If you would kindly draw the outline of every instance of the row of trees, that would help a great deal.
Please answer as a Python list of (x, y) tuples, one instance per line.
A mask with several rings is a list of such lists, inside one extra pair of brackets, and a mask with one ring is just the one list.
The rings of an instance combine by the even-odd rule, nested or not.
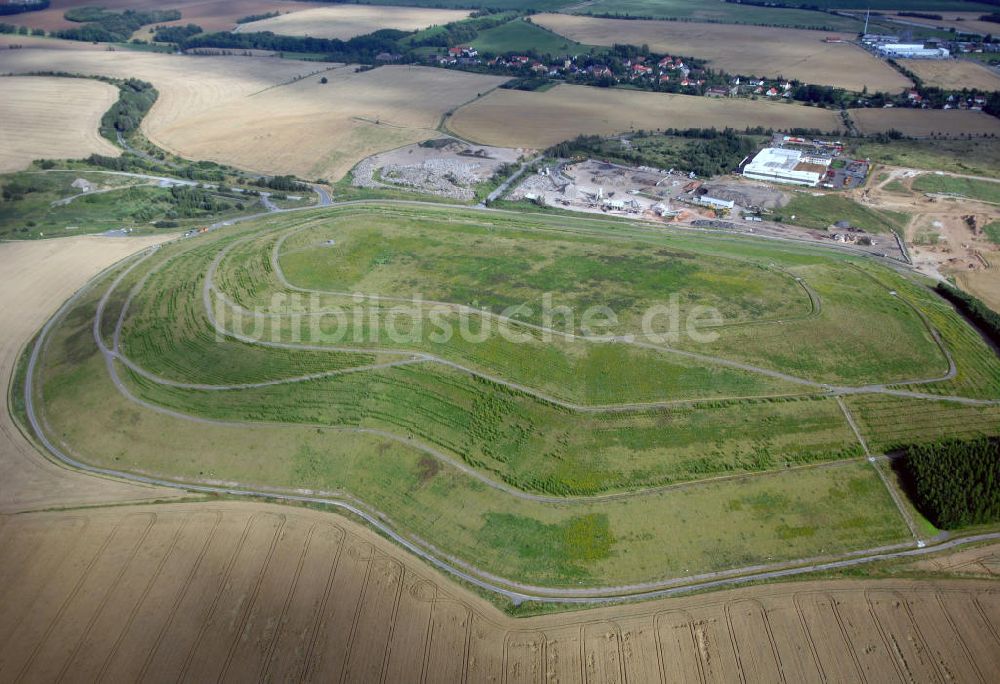
[(136, 30), (145, 25), (174, 21), (181, 19), (181, 12), (175, 9), (146, 11), (126, 10), (122, 12), (115, 12), (93, 7), (69, 9), (64, 15), (67, 20), (82, 23), (80, 27), (54, 31), (51, 35), (63, 39), (94, 42), (126, 42)]
[(126, 135), (134, 131), (138, 128), (146, 114), (158, 98), (158, 93), (152, 84), (138, 79), (128, 79), (119, 83), (119, 100), (103, 115), (101, 124), (102, 134), (114, 141), (116, 131)]
[(253, 49), (280, 52), (322, 54), (332, 61), (373, 63), (377, 54), (385, 52), (394, 53), (398, 48), (397, 41), (409, 33), (392, 29), (383, 29), (367, 35), (359, 36), (346, 40), (278, 35), (271, 32), (239, 33), (222, 32), (218, 33), (202, 33), (194, 35), (180, 43), (181, 49), (206, 48), (215, 48), (245, 50)]
[(195, 35), (202, 33), (203, 29), (199, 26), (192, 23), (182, 26), (158, 26), (154, 34), (154, 41), (158, 42), (173, 43), (180, 43)]
[[(757, 141), (750, 135), (728, 128), (721, 131), (714, 129), (669, 129), (663, 133), (639, 132), (630, 136), (630, 145), (624, 146), (616, 139), (608, 139), (597, 136), (579, 136), (573, 140), (555, 145), (547, 150), (548, 155), (561, 158), (586, 157), (617, 161), (629, 165), (640, 165), (661, 168), (671, 168), (704, 176), (712, 176), (730, 172), (748, 155), (757, 149)], [(670, 138), (685, 138), (691, 140), (680, 144), (671, 143)]]
[(965, 292), (946, 283), (939, 283), (936, 288), (938, 293), (951, 302), (988, 337), (996, 344), (1000, 346), (1000, 315), (991, 309), (979, 299)]
[(14, 0), (0, 4), (0, 15), (11, 15), (34, 11), (38, 11), (48, 8), (50, 4), (49, 0), (26, 0), (22, 2)]

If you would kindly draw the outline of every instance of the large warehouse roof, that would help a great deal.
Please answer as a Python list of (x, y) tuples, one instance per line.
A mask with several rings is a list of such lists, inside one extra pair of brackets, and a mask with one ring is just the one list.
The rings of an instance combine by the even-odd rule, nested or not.
[(803, 163), (803, 153), (797, 150), (778, 148), (764, 148), (744, 169), (744, 176), (755, 179), (802, 185), (818, 185), (823, 175), (815, 163)]

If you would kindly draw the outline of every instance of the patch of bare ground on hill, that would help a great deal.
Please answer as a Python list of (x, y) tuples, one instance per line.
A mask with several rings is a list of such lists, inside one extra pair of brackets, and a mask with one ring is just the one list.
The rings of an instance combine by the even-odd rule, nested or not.
[(276, 34), (345, 40), (356, 36), (368, 34), (381, 29), (394, 29), (410, 31), (461, 20), (471, 13), (467, 10), (455, 10), (409, 7), (358, 5), (338, 5), (331, 7), (321, 7), (241, 25), (238, 30), (242, 32), (270, 31)]
[(500, 89), (459, 109), (447, 121), (448, 128), (459, 136), (481, 143), (504, 147), (542, 148), (584, 134), (612, 134), (630, 130), (702, 127), (733, 127), (737, 129), (759, 126), (778, 129), (813, 128), (828, 131), (839, 131), (841, 121), (834, 111), (791, 104), (740, 99), (722, 99), (618, 89), (608, 89), (563, 84), (544, 92), (530, 92)]
[(832, 34), (850, 41), (853, 36), (798, 29), (707, 23), (643, 20), (607, 19), (575, 15), (544, 14), (531, 17), (534, 22), (580, 43), (596, 45), (631, 44), (638, 45), (647, 44), (654, 51), (709, 60), (711, 67), (738, 74), (796, 79), (809, 83), (834, 86), (860, 92), (867, 86), (868, 90), (896, 92), (910, 86), (911, 82), (887, 64), (851, 43), (828, 43), (823, 40)]
[[(181, 497), (181, 492), (118, 482), (85, 475), (60, 467), (42, 457), (15, 425), (6, 404), (10, 390), (9, 385), (21, 350), (66, 298), (102, 269), (137, 251), (162, 241), (163, 237), (141, 238), (116, 238), (80, 237), (0, 244), (0, 271), (4, 276), (4, 286), (0, 290), (0, 390), (5, 405), (0, 413), (0, 514), (55, 506), (88, 505)], [(6, 545), (0, 544), (0, 556), (9, 561)]]
[(242, 17), (270, 12), (292, 12), (315, 7), (313, 3), (288, 0), (241, 0), (237, 3), (226, 0), (176, 0), (166, 3), (154, 0), (52, 0), (50, 6), (44, 10), (16, 15), (11, 23), (49, 31), (81, 26), (81, 24), (64, 19), (65, 11), (73, 8), (98, 6), (112, 11), (177, 9), (181, 11), (182, 17), (179, 21), (167, 22), (161, 25), (167, 25), (195, 23), (207, 31), (231, 30), (236, 24), (236, 20)]
[(1000, 668), (1000, 596), (994, 583), (981, 581), (818, 581), (726, 591), (714, 594), (513, 620), (361, 526), (321, 512), (262, 504), (222, 502), (131, 507), (0, 517), (0, 601), (0, 678), (51, 681), (72, 673), (74, 678), (132, 681), (149, 677), (196, 680), (429, 681), (766, 681), (977, 681)]
[(913, 183), (919, 177), (928, 173), (904, 168), (884, 167), (871, 177), (867, 187), (853, 192), (853, 197), (862, 204), (883, 210), (904, 213), (911, 217), (905, 228), (905, 238), (914, 266), (923, 273), (935, 278), (950, 276), (955, 278), (959, 286), (978, 297), (995, 310), (1000, 310), (1000, 247), (984, 232), (983, 227), (1000, 221), (1000, 206), (965, 198), (955, 198), (914, 190)]
[(869, 135), (895, 129), (910, 137), (918, 138), (935, 136), (940, 137), (956, 137), (995, 135), (1000, 135), (1000, 119), (979, 111), (899, 108), (880, 108), (876, 109), (853, 109), (848, 111), (862, 134)]
[(950, 59), (946, 60), (899, 60), (905, 68), (914, 73), (927, 85), (944, 89), (961, 89), (966, 88), (990, 91), (995, 90), (1000, 90), (1000, 74), (984, 65), (967, 60)]
[(98, 130), (102, 116), (118, 98), (118, 88), (107, 84), (85, 79), (36, 77), (0, 77), (0, 172), (11, 172), (27, 167), (33, 160), (43, 158), (82, 158), (94, 153), (117, 156), (120, 151), (99, 134)]

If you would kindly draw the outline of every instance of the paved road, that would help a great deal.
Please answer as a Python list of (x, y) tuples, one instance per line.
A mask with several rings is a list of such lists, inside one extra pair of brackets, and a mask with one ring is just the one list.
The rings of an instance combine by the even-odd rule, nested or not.
[(476, 206), (480, 208), (485, 208), (491, 203), (504, 195), (509, 187), (533, 164), (542, 159), (544, 155), (540, 155), (523, 163), (517, 171), (516, 171), (491, 193), (488, 196), (485, 200)]

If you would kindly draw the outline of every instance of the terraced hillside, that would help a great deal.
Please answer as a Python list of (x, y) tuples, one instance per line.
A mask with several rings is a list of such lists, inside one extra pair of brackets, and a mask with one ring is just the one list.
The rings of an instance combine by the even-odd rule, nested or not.
[[(975, 434), (997, 434), (1000, 408), (995, 400), (1000, 363), (978, 336), (928, 289), (888, 268), (841, 253), (723, 235), (669, 233), (625, 222), (389, 203), (277, 216), (163, 246), (102, 276), (65, 307), (44, 332), (29, 368), (30, 418), (52, 450), (89, 467), (196, 486), (259, 491), (321, 500), (350, 509), (418, 551), (490, 586), (551, 596), (609, 587), (636, 592), (739, 568), (911, 544), (921, 533), (867, 453), (894, 440), (885, 432), (900, 403), (912, 402)], [(910, 437), (932, 439), (948, 429), (913, 433)]]

